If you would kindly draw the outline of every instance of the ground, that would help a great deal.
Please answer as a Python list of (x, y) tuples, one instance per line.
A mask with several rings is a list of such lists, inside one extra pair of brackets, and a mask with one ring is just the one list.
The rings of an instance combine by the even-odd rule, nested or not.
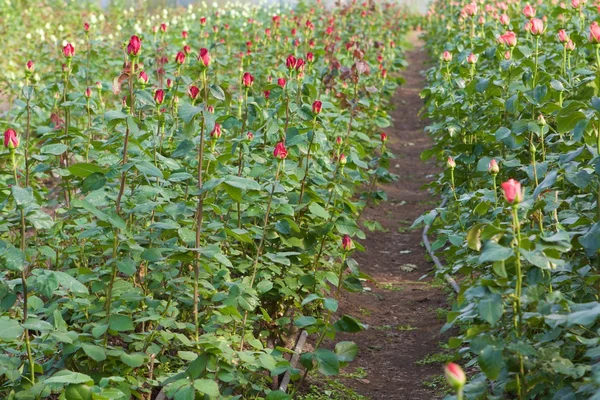
[(347, 340), (356, 342), (360, 350), (357, 358), (345, 371), (345, 377), (340, 380), (341, 384), (370, 399), (402, 400), (433, 399), (443, 397), (444, 384), (440, 376), (447, 357), (440, 346), (447, 338), (439, 333), (444, 322), (437, 310), (446, 308), (447, 293), (441, 285), (434, 284), (431, 278), (419, 279), (432, 271), (433, 264), (428, 261), (421, 240), (421, 230), (409, 230), (410, 225), (419, 215), (437, 206), (438, 199), (432, 197), (422, 186), (432, 180), (437, 168), (431, 163), (422, 163), (420, 153), (431, 146), (430, 139), (423, 131), (426, 122), (418, 117), (423, 103), (418, 95), (426, 83), (421, 71), (426, 67), (427, 56), (415, 33), (413, 37), (414, 48), (407, 55), (409, 65), (403, 75), (406, 80), (395, 97), (394, 126), (387, 131), (389, 139), (388, 146), (397, 158), (391, 162), (391, 172), (398, 174), (398, 181), (381, 187), (388, 193), (388, 201), (367, 208), (361, 220), (378, 221), (386, 231), (369, 232), (362, 244), (367, 251), (354, 254), (363, 271), (375, 279), (375, 283), (370, 283), (371, 292), (356, 294), (346, 293), (340, 305), (340, 312), (356, 316), (369, 325), (369, 329), (356, 334), (337, 336), (336, 341)]

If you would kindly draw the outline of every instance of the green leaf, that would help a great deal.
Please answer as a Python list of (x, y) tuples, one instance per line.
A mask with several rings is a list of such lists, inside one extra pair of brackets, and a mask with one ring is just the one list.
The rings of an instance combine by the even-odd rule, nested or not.
[(186, 371), (189, 377), (193, 380), (203, 375), (206, 369), (208, 361), (208, 357), (207, 354), (201, 354), (191, 363)]
[(335, 349), (335, 353), (340, 363), (341, 362), (350, 362), (354, 360), (358, 352), (358, 346), (353, 342), (347, 341), (343, 341), (336, 344)]
[(109, 317), (109, 329), (117, 331), (133, 331), (134, 327), (131, 317), (124, 315), (114, 314)]
[(122, 362), (133, 368), (135, 368), (139, 367), (144, 364), (145, 358), (145, 354), (143, 353), (134, 353), (128, 354), (124, 352), (122, 353), (121, 353), (119, 357)]
[(215, 99), (223, 101), (225, 100), (225, 94), (222, 88), (219, 86), (215, 84), (211, 84), (209, 88), (210, 88), (210, 92)]
[(339, 332), (348, 332), (352, 333), (362, 331), (366, 326), (362, 324), (354, 318), (347, 315), (343, 315), (339, 320), (334, 323), (334, 328)]
[(4, 260), (3, 267), (9, 270), (13, 271), (17, 271), (19, 272), (23, 270), (25, 263), (25, 257), (21, 250), (14, 247), (7, 247), (1, 254), (0, 252), (0, 257)]
[(266, 400), (289, 400), (291, 399), (290, 395), (289, 395), (284, 392), (280, 390), (275, 390), (277, 391), (272, 391), (266, 396)]
[(104, 116), (107, 121), (107, 122), (123, 120), (127, 118), (127, 114), (124, 113), (118, 110), (111, 110), (106, 112)]
[(329, 218), (329, 214), (323, 207), (318, 204), (313, 202), (308, 207), (311, 213), (316, 216), (324, 219), (328, 219)]
[(2, 316), (0, 319), (0, 341), (11, 341), (19, 337), (23, 334), (24, 330), (21, 326), (18, 321), (6, 316)]
[(45, 384), (50, 384), (54, 383), (59, 384), (74, 384), (93, 383), (93, 379), (87, 375), (80, 373), (67, 370), (63, 370), (58, 372), (51, 377), (45, 380)]
[(214, 380), (204, 379), (198, 379), (194, 381), (194, 386), (196, 390), (211, 397), (218, 397), (220, 393), (218, 385)]
[(66, 273), (61, 271), (54, 271), (59, 282), (60, 286), (71, 292), (79, 294), (89, 294), (87, 289), (85, 285), (78, 281), (77, 279)]
[(324, 375), (327, 376), (337, 375), (339, 372), (339, 364), (338, 357), (332, 351), (327, 349), (319, 348), (314, 353), (316, 357), (319, 372)]
[(104, 349), (101, 347), (96, 345), (84, 343), (82, 343), (82, 348), (86, 355), (87, 355), (95, 361), (99, 362), (104, 360), (106, 359), (106, 355)]
[(30, 188), (22, 188), (18, 186), (14, 185), (11, 189), (12, 189), (12, 194), (15, 201), (18, 206), (24, 207), (34, 202), (34, 199)]
[(303, 317), (296, 318), (294, 322), (295, 325), (300, 328), (304, 328), (308, 326), (314, 325), (317, 321), (315, 317), (309, 316), (301, 316)]
[(106, 178), (104, 174), (99, 172), (95, 172), (88, 176), (82, 183), (82, 189), (83, 193), (88, 193), (88, 192), (100, 189), (104, 186), (106, 182)]
[(194, 106), (188, 103), (184, 103), (179, 106), (179, 117), (187, 124), (189, 124), (196, 115), (202, 112), (202, 108)]
[(567, 326), (580, 325), (584, 326), (588, 326), (592, 324), (597, 320), (600, 315), (600, 304), (596, 303), (587, 303), (585, 308), (568, 314), (567, 319)]
[(71, 165), (68, 169), (71, 174), (77, 177), (85, 178), (94, 173), (104, 173), (105, 171), (100, 167), (94, 164), (90, 163), (80, 163)]
[(41, 154), (48, 154), (57, 156), (62, 154), (68, 150), (68, 146), (64, 144), (52, 144), (50, 145), (42, 146), (40, 150)]
[(65, 395), (65, 400), (92, 400), (92, 392), (90, 386), (83, 384), (76, 384), (78, 385), (71, 384), (66, 388), (64, 393)]
[(174, 396), (174, 400), (194, 400), (196, 396), (196, 391), (194, 387), (190, 384), (180, 388), (175, 394)]
[(503, 365), (502, 354), (501, 349), (493, 345), (488, 345), (483, 349), (479, 355), (478, 359), (481, 369), (490, 380), (494, 380), (498, 378)]
[(139, 162), (136, 162), (135, 165), (136, 169), (143, 174), (147, 176), (156, 177), (162, 179), (164, 179), (163, 172), (155, 166), (147, 161), (143, 161)]
[(493, 295), (488, 298), (481, 300), (478, 305), (478, 310), (481, 317), (487, 322), (491, 325), (494, 326), (502, 316), (504, 310), (503, 306), (502, 297), (499, 295)]
[(503, 261), (511, 257), (514, 253), (512, 248), (505, 247), (493, 241), (488, 241), (484, 247), (484, 249), (479, 258), (479, 264), (487, 263), (488, 262)]

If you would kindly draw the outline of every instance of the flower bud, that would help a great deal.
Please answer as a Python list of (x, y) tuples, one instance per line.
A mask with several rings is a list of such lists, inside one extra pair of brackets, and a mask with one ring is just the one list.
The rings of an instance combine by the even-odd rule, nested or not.
[(246, 137), (248, 141), (252, 141), (254, 138), (254, 136), (252, 132), (247, 132), (247, 133)]
[(344, 166), (345, 165), (347, 164), (347, 157), (342, 153), (339, 157), (339, 161), (340, 165)]
[(188, 93), (189, 97), (193, 100), (196, 100), (200, 92), (200, 90), (197, 86), (193, 85), (190, 85), (188, 88)]
[(463, 388), (466, 383), (466, 376), (464, 372), (460, 366), (454, 363), (450, 363), (445, 366), (444, 370), (447, 381), (450, 386), (455, 390), (459, 390)]
[(281, 88), (285, 88), (286, 83), (286, 79), (282, 77), (280, 78), (278, 78), (277, 83)]
[(520, 182), (516, 181), (514, 179), (510, 179), (501, 185), (506, 199), (509, 204), (517, 204), (522, 201), (523, 195)]
[(35, 65), (33, 61), (29, 60), (26, 64), (25, 68), (25, 72), (27, 76), (28, 76), (34, 72), (35, 70)]
[(523, 14), (526, 15), (524, 16), (530, 19), (534, 18), (536, 14), (536, 11), (531, 5), (527, 4), (523, 10)]
[(222, 128), (220, 124), (216, 123), (213, 129), (210, 133), (211, 138), (215, 139), (215, 140), (219, 139), (222, 135)]
[(276, 144), (276, 145), (273, 153), (274, 157), (280, 160), (284, 160), (287, 156), (288, 152), (283, 142), (280, 142)]
[(451, 55), (453, 54), (448, 51), (444, 51), (442, 55), (442, 58), (444, 62), (448, 62), (452, 61), (453, 56)]
[(343, 142), (342, 137), (338, 136), (337, 138), (336, 136), (336, 144), (339, 146), (341, 146), (342, 142)]
[(472, 53), (467, 57), (467, 62), (472, 65), (476, 64), (478, 60), (478, 56)]
[(175, 60), (178, 65), (181, 65), (185, 63), (186, 56), (184, 52), (181, 51), (177, 53)]
[(102, 83), (98, 81), (95, 85), (96, 85), (97, 90), (101, 91), (102, 89)]
[(590, 29), (589, 40), (591, 43), (598, 44), (600, 43), (600, 27), (596, 21), (595, 21), (591, 24)]
[(447, 161), (447, 165), (450, 169), (454, 169), (456, 167), (456, 163), (454, 159), (452, 157), (448, 157)]
[(314, 114), (318, 114), (321, 112), (322, 108), (322, 102), (318, 100), (315, 100), (312, 105), (312, 110)]
[(499, 172), (499, 166), (496, 160), (494, 159), (492, 159), (489, 164), (488, 168), (488, 172), (492, 175), (497, 175)]
[(157, 105), (162, 105), (164, 101), (165, 93), (163, 89), (159, 89), (155, 91), (154, 95), (154, 99)]
[(246, 72), (243, 75), (242, 79), (242, 83), (245, 87), (249, 87), (248, 88), (252, 86), (254, 81), (254, 78), (250, 73)]
[(92, 95), (92, 91), (90, 87), (87, 87), (85, 91), (84, 92), (84, 97), (87, 97), (85, 98), (90, 99)]
[(353, 249), (354, 247), (354, 245), (352, 239), (348, 236), (350, 235), (344, 235), (342, 238), (341, 246), (344, 251), (349, 251)]
[(4, 132), (4, 147), (10, 150), (12, 150), (16, 149), (19, 145), (19, 139), (16, 133), (13, 129), (9, 129)]
[(382, 143), (386, 143), (388, 140), (387, 134), (384, 132), (383, 131), (380, 135), (380, 138)]
[(149, 78), (146, 72), (145, 71), (141, 71), (139, 74), (138, 79), (138, 83), (142, 84), (140, 85), (145, 85), (148, 83), (149, 79)]
[(200, 50), (198, 59), (199, 59), (204, 67), (208, 67), (210, 65), (211, 61), (210, 53), (209, 53), (208, 49), (204, 48), (201, 48)]
[(531, 20), (531, 31), (532, 35), (537, 36), (541, 36), (544, 32), (544, 24), (542, 20), (535, 18)]
[(187, 39), (188, 37), (188, 32), (186, 31), (182, 31), (182, 33), (181, 34), (183, 39)]
[(75, 50), (73, 46), (69, 43), (68, 43), (63, 47), (62, 51), (65, 57), (69, 59), (73, 57), (75, 52)]

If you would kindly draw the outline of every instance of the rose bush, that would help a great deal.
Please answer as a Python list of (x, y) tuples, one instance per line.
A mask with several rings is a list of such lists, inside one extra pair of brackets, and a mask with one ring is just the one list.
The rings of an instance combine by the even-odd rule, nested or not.
[(449, 342), (463, 357), (473, 376), (464, 388), (465, 398), (573, 399), (600, 398), (599, 380), (600, 277), (600, 61), (598, 39), (598, 6), (591, 1), (538, 1), (531, 4), (515, 1), (456, 2), (442, 0), (434, 1), (425, 20), (427, 47), (438, 64), (428, 71), (429, 86), (423, 91), (427, 116), (432, 120), (428, 128), (436, 144), (422, 156), (452, 161), (430, 188), (448, 199), (447, 205), (423, 215), (416, 224), (434, 222), (438, 235), (433, 247), (444, 254), (448, 273), (460, 277), (461, 287), (444, 329), (460, 326), (460, 333)]
[[(390, 100), (400, 80), (378, 71), (397, 71), (403, 66), (402, 37), (412, 21), (398, 6), (359, 4), (330, 9), (319, 3), (279, 11), (273, 6), (226, 5), (220, 9), (190, 7), (153, 13), (146, 9), (85, 10), (82, 6), (51, 1), (34, 5), (0, 6), (9, 58), (2, 60), (8, 71), (3, 86), (10, 109), (0, 120), (4, 141), (0, 164), (0, 397), (8, 399), (151, 399), (161, 390), (170, 398), (256, 398), (283, 399), (294, 396), (309, 370), (332, 376), (355, 357), (357, 349), (353, 342), (338, 342), (333, 352), (321, 345), (325, 339), (334, 339), (337, 332), (355, 332), (365, 328), (356, 317), (337, 314), (339, 290), (361, 291), (364, 276), (351, 254), (362, 246), (350, 238), (365, 238), (356, 220), (365, 206), (386, 198), (375, 182), (392, 180), (383, 129), (390, 125)], [(296, 367), (288, 361), (299, 329), (315, 335), (315, 348), (302, 354)], [(287, 395), (278, 389), (279, 378), (288, 371), (294, 382)], [(19, 41), (26, 31), (49, 22), (27, 40)]]

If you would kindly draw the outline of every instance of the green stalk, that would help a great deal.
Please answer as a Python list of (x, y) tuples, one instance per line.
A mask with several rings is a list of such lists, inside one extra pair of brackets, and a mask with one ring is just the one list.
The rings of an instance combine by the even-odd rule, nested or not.
[(316, 133), (316, 115), (313, 120), (313, 129), (311, 138), (309, 142), (309, 145), (306, 160), (305, 172), (304, 176), (302, 180), (301, 187), (298, 204), (302, 204), (303, 194), (304, 196), (305, 185), (308, 173), (310, 162), (311, 151), (314, 140)]
[(535, 69), (533, 79), (533, 87), (531, 88), (535, 89), (537, 81), (538, 72), (539, 52), (539, 36), (536, 36), (535, 55)]
[[(517, 338), (520, 338), (522, 334), (522, 307), (521, 303), (523, 279), (520, 257), (521, 234), (520, 229), (520, 223), (518, 213), (518, 204), (512, 204), (513, 226), (513, 233), (516, 238), (517, 244), (515, 248), (516, 262), (515, 260), (516, 273), (515, 302), (516, 315), (515, 322), (515, 333)], [(519, 374), (517, 378), (517, 390), (519, 399), (521, 400), (525, 399), (526, 382), (524, 372), (524, 368), (522, 356), (519, 354)]]
[(497, 179), (497, 174), (493, 174), (493, 184), (495, 201), (495, 205), (497, 208), (498, 204), (498, 200)]
[(454, 198), (457, 202), (458, 200), (455, 187), (454, 169), (455, 168), (450, 168), (451, 178), (451, 189), (453, 193), (454, 197)]

